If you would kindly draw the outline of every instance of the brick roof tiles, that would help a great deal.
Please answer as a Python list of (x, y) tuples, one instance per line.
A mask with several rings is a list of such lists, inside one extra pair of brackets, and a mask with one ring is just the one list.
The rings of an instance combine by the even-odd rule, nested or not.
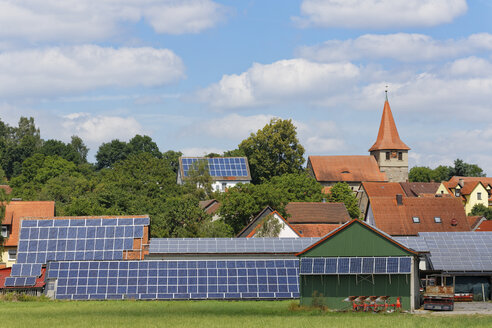
[[(470, 225), (466, 216), (461, 200), (457, 198), (437, 197), (433, 198), (421, 197), (403, 197), (403, 205), (396, 205), (396, 197), (374, 197), (370, 199), (376, 227), (391, 235), (395, 236), (416, 235), (420, 232), (435, 232), (470, 231)], [(413, 217), (419, 217), (420, 223), (413, 223)], [(436, 223), (434, 218), (440, 216), (442, 223)]]
[(389, 150), (393, 149), (398, 150), (411, 150), (400, 138), (394, 120), (389, 103), (386, 99), (384, 105), (383, 112), (382, 116), (379, 130), (376, 142), (373, 145), (368, 151), (381, 150)]
[(291, 227), (302, 237), (322, 237), (339, 227), (342, 226), (339, 224), (291, 224)]
[(370, 197), (394, 197), (398, 194), (404, 195), (404, 191), (402, 187), (399, 183), (395, 182), (363, 182), (362, 185), (369, 198)]
[(400, 184), (403, 189), (405, 192), (406, 196), (411, 197), (417, 197), (421, 196), (425, 194), (435, 194), (437, 191), (440, 185), (440, 183), (436, 182), (401, 182)]
[(328, 203), (306, 202), (291, 202), (286, 205), (287, 220), (290, 224), (309, 223), (322, 223), (341, 224), (350, 221), (350, 217), (343, 203)]
[(309, 156), (308, 160), (317, 181), (335, 182), (342, 181), (350, 182), (371, 181), (387, 181), (386, 175), (380, 171), (378, 164), (373, 156), (354, 155), (352, 156)]
[(492, 231), (492, 220), (488, 220), (484, 221), (479, 225), (475, 231)]

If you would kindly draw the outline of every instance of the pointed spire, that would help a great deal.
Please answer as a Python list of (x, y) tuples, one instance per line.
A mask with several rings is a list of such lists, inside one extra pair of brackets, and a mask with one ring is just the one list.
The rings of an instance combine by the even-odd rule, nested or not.
[(387, 89), (386, 92), (386, 99), (384, 105), (383, 113), (378, 134), (377, 139), (373, 146), (369, 150), (370, 152), (376, 150), (410, 150), (410, 148), (400, 139), (387, 97)]

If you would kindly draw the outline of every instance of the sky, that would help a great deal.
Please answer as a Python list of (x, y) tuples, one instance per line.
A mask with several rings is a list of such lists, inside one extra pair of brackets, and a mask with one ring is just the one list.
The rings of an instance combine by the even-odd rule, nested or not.
[(492, 14), (492, 2), (485, 0), (262, 0), (62, 0), (0, 0), (0, 120), (15, 126), (21, 116), (33, 116), (43, 139), (69, 140), (72, 135), (79, 135), (90, 148), (89, 160), (93, 161), (99, 145), (114, 139), (129, 140), (136, 134), (150, 135), (162, 151), (173, 150), (192, 156), (235, 149), (240, 142), (275, 118), (292, 119), (307, 155), (366, 155), (376, 139), (387, 87), (389, 100), (401, 139), (410, 147), (409, 156), (410, 167), (449, 165), (457, 158), (477, 164), (492, 176)]

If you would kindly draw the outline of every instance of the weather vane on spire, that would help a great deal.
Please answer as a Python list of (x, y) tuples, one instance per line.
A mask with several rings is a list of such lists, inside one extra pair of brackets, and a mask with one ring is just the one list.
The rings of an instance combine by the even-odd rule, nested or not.
[(385, 93), (386, 101), (388, 101), (388, 85), (386, 85), (385, 88)]

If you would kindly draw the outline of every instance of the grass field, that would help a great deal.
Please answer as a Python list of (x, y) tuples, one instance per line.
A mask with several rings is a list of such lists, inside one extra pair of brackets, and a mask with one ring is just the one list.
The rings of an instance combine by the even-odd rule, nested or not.
[(283, 327), (393, 327), (397, 328), (412, 327), (492, 327), (492, 316), (422, 316), (395, 313), (389, 314), (361, 313), (336, 313), (316, 311), (290, 311), (289, 306), (293, 301), (240, 301), (236, 302), (220, 301), (94, 301), (69, 302), (48, 301), (44, 302), (0, 302), (0, 327), (129, 327)]

